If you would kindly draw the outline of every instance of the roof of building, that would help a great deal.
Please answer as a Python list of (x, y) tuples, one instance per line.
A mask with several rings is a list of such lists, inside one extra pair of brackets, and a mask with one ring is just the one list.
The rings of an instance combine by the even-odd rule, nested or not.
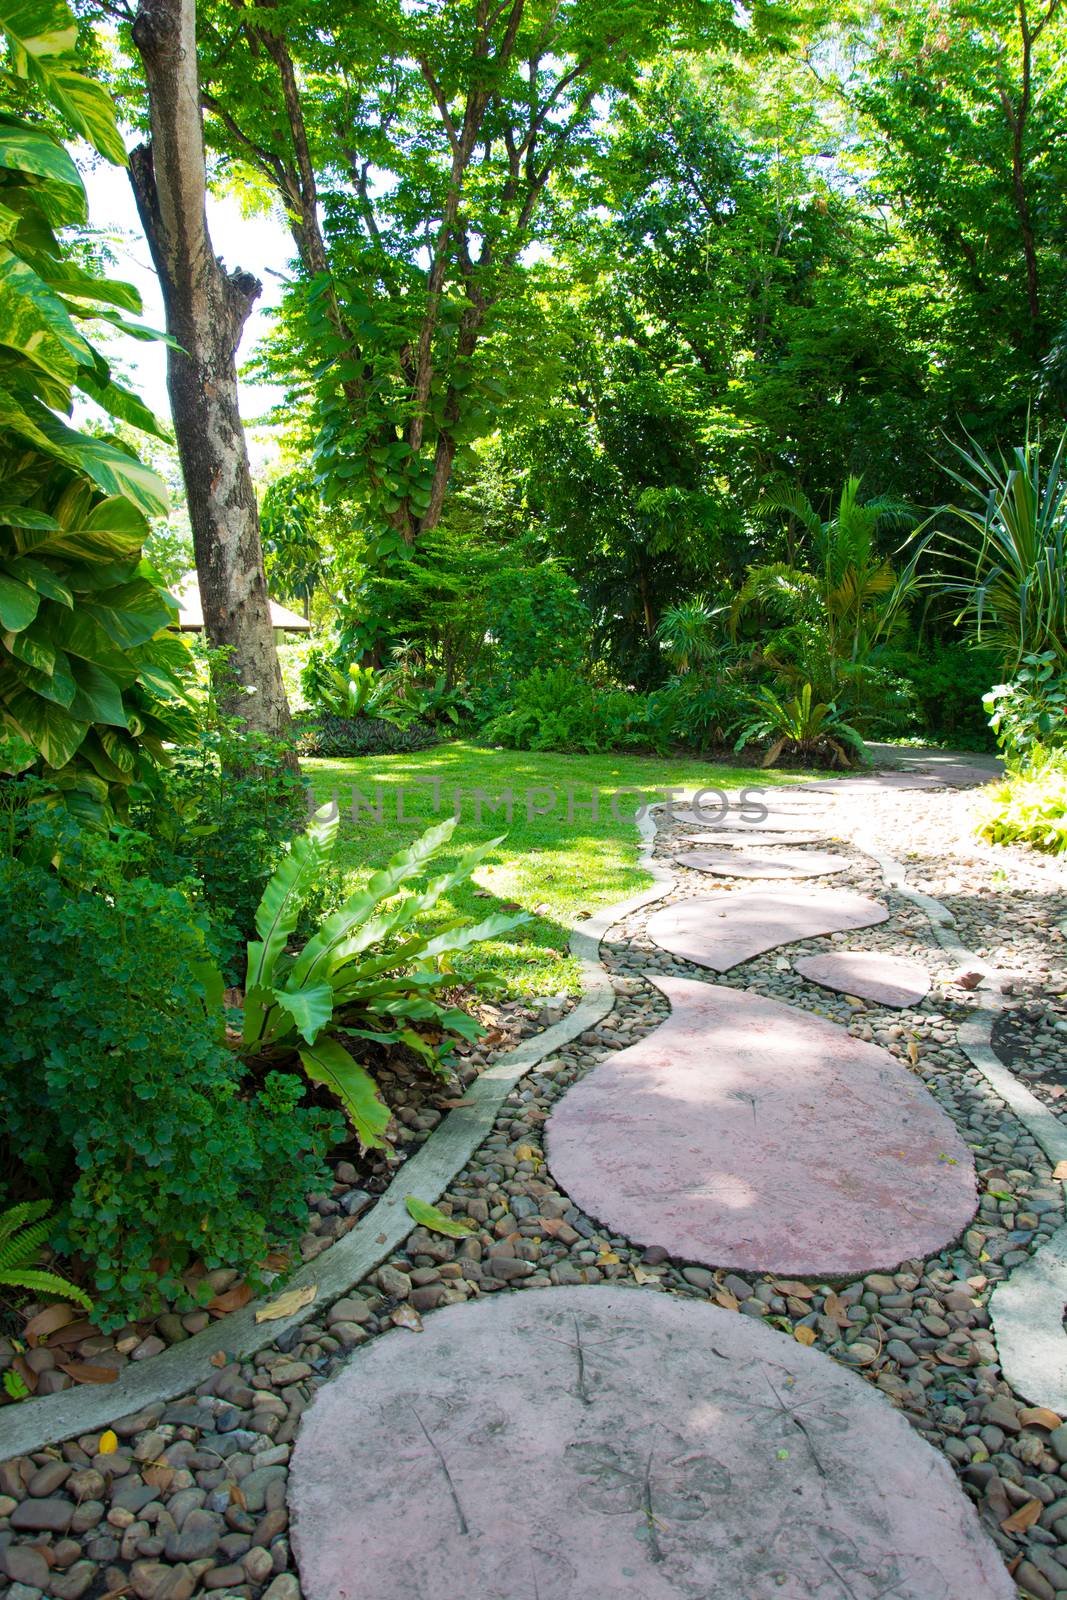
[[(195, 571), (187, 573), (177, 584), (172, 586), (171, 592), (179, 607), (179, 618), (178, 625), (182, 631), (202, 631), (204, 626), (203, 612), (197, 576)], [(272, 624), (274, 628), (294, 632), (310, 632), (311, 624), (308, 620), (274, 600), (269, 601)]]

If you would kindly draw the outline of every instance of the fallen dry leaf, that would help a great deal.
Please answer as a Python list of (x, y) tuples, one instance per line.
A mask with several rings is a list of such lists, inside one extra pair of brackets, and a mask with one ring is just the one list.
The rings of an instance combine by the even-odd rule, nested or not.
[(815, 1344), (817, 1337), (815, 1330), (807, 1325), (799, 1325), (794, 1330), (794, 1337), (797, 1342), (805, 1346), (810, 1346)]
[(214, 1296), (207, 1304), (207, 1310), (217, 1315), (224, 1315), (242, 1308), (252, 1299), (252, 1288), (247, 1282), (239, 1282), (224, 1292)]
[(731, 1310), (738, 1310), (740, 1305), (738, 1298), (726, 1289), (719, 1289), (715, 1293), (713, 1297), (716, 1303), (725, 1308)]
[(1000, 1524), (1002, 1531), (1010, 1534), (1023, 1532), (1036, 1523), (1043, 1509), (1042, 1502), (1035, 1498), (1031, 1498)]
[(781, 1295), (804, 1299), (810, 1299), (814, 1297), (814, 1290), (808, 1285), (798, 1281), (786, 1280), (772, 1282), (775, 1292)]
[(908, 1045), (908, 1057), (910, 1062), (913, 1066), (917, 1066), (920, 1058), (920, 1053), (918, 1044), (915, 1039), (910, 1039)]
[(516, 1147), (514, 1154), (518, 1161), (531, 1161), (540, 1162), (541, 1158), (540, 1152), (528, 1144), (521, 1144)]
[(840, 1327), (844, 1328), (850, 1325), (846, 1307), (838, 1295), (831, 1291), (825, 1298), (823, 1314), (829, 1318)]
[(119, 1374), (118, 1369), (103, 1366), (87, 1362), (58, 1362), (57, 1366), (77, 1383), (84, 1384), (107, 1384), (117, 1381)]
[(317, 1294), (317, 1285), (308, 1285), (289, 1290), (255, 1312), (255, 1323), (281, 1320), (290, 1316), (313, 1301)]
[(632, 1267), (633, 1276), (638, 1285), (660, 1285), (660, 1280), (656, 1275), (646, 1271), (637, 1264)]
[(1024, 1426), (1037, 1426), (1051, 1431), (1061, 1426), (1062, 1420), (1058, 1414), (1049, 1408), (1041, 1406), (1034, 1406), (1020, 1409), (1018, 1416), (1020, 1423)]
[(49, 1337), (49, 1348), (54, 1348), (77, 1344), (85, 1339), (98, 1335), (99, 1329), (85, 1318), (80, 1318), (64, 1325)]
[(611, 1265), (620, 1263), (620, 1257), (614, 1252), (610, 1250), (604, 1250), (597, 1256), (597, 1265)]
[(23, 1330), (23, 1336), (31, 1349), (74, 1320), (76, 1312), (69, 1304), (54, 1304), (47, 1307), (29, 1320)]
[(1053, 1178), (1057, 1181), (1062, 1181), (1067, 1182), (1067, 1160), (1057, 1162), (1057, 1164), (1053, 1171)]
[(218, 1369), (224, 1368), (227, 1364), (227, 1357), (225, 1351), (219, 1350), (212, 1355), (209, 1359), (211, 1365)]
[(409, 1304), (404, 1303), (396, 1307), (390, 1314), (391, 1321), (398, 1327), (403, 1327), (415, 1332), (423, 1331), (423, 1324), (420, 1314)]
[(170, 1488), (177, 1470), (161, 1462), (150, 1464), (143, 1469), (142, 1476), (145, 1482), (165, 1494)]
[(228, 1491), (230, 1503), (242, 1510), (247, 1510), (246, 1498), (238, 1483), (232, 1481), (228, 1486)]
[(30, 1394), (35, 1393), (38, 1385), (38, 1375), (28, 1364), (23, 1356), (19, 1353), (13, 1360), (12, 1367), (22, 1380)]
[(105, 1455), (115, 1453), (118, 1449), (119, 1442), (116, 1433), (109, 1429), (100, 1436), (97, 1447), (97, 1454)]

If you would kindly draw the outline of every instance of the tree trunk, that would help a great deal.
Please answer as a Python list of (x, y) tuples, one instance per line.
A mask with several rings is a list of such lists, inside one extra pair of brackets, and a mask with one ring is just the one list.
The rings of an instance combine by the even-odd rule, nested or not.
[(168, 387), (187, 497), (206, 632), (212, 646), (228, 649), (229, 685), (222, 693), (223, 707), (255, 730), (284, 738), (292, 727), (276, 652), (263, 564), (257, 507), (238, 404), (236, 354), (244, 325), (262, 286), (254, 277), (239, 270), (227, 273), (213, 251), (206, 219), (206, 173), (197, 61), (195, 0), (140, 0), (132, 35), (145, 67), (152, 139), (131, 153), (129, 176), (162, 291), (168, 332), (181, 348), (168, 348)]

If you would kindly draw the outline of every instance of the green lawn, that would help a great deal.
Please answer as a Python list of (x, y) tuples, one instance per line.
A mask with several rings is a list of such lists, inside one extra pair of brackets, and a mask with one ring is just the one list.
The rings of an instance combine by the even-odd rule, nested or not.
[[(577, 965), (568, 953), (569, 932), (582, 915), (636, 892), (651, 880), (637, 866), (638, 838), (632, 815), (640, 802), (634, 795), (619, 795), (614, 817), (609, 797), (628, 785), (649, 796), (664, 789), (763, 787), (794, 781), (796, 775), (768, 774), (747, 767), (726, 767), (693, 759), (644, 757), (619, 754), (588, 756), (481, 749), (456, 741), (412, 755), (339, 760), (305, 760), (302, 764), (320, 804), (339, 792), (342, 819), (336, 859), (352, 889), (432, 822), (452, 813), (457, 789), (464, 799), (453, 843), (461, 848), (501, 834), (507, 836), (478, 869), (475, 884), (456, 891), (443, 909), (479, 920), (509, 901), (536, 915), (518, 934), (481, 946), (477, 966), (492, 973), (510, 995), (578, 993)], [(514, 796), (512, 821), (485, 808), (477, 821), (474, 791), (497, 797), (510, 788)], [(527, 796), (547, 789), (558, 796), (550, 814), (527, 816)], [(350, 812), (352, 789), (359, 788), (369, 807), (381, 799), (383, 819), (364, 808), (354, 822)], [(599, 819), (591, 817), (589, 805), (594, 789), (600, 793)], [(533, 794), (532, 809), (548, 808), (547, 794)], [(439, 811), (434, 814), (434, 783), (438, 783)], [(401, 790), (403, 820), (396, 820)]]

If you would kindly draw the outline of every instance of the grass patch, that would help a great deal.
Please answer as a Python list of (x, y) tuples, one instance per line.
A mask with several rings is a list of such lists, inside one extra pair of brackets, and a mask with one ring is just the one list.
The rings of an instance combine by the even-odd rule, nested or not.
[[(651, 880), (637, 865), (638, 837), (633, 817), (641, 799), (618, 791), (632, 787), (649, 799), (667, 789), (770, 787), (795, 781), (799, 774), (768, 773), (747, 767), (727, 767), (696, 759), (643, 757), (617, 753), (592, 756), (490, 750), (457, 741), (413, 754), (345, 760), (306, 760), (301, 764), (320, 805), (338, 792), (342, 817), (336, 859), (351, 892), (426, 826), (453, 812), (458, 791), (461, 816), (453, 839), (458, 849), (504, 833), (506, 837), (477, 871), (475, 884), (455, 891), (437, 919), (458, 914), (478, 920), (508, 904), (536, 914), (523, 930), (481, 947), (478, 963), (510, 996), (579, 993), (578, 966), (567, 950), (573, 925), (606, 903), (618, 901), (646, 886)], [(502, 807), (495, 814), (483, 803), (479, 821), (474, 794), (501, 796), (510, 789), (514, 798), (510, 824)], [(352, 790), (359, 788), (367, 806), (381, 805), (382, 816), (361, 807), (355, 820), (350, 812)], [(599, 795), (599, 816), (589, 810), (594, 791)], [(551, 812), (547, 790), (557, 796)]]

